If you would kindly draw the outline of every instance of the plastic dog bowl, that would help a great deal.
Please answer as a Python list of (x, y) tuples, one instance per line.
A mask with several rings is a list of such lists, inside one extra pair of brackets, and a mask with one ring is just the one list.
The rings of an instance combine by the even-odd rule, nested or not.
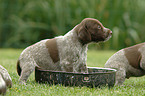
[(52, 85), (54, 84), (58, 84), (66, 86), (81, 86), (94, 87), (103, 86), (101, 85), (106, 86), (113, 87), (115, 83), (115, 77), (116, 71), (115, 69), (105, 68), (92, 67), (88, 67), (88, 73), (77, 73), (69, 72), (57, 71), (43, 70), (39, 68), (35, 68), (35, 78), (36, 82), (41, 83), (47, 83)]

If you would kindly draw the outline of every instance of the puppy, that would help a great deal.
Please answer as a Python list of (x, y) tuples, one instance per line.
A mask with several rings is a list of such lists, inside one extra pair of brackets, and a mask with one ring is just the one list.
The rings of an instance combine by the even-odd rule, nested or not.
[(2, 75), (0, 73), (0, 94), (5, 94), (6, 92), (6, 84), (4, 80), (3, 79)]
[(87, 48), (89, 43), (94, 42), (104, 41), (108, 40), (111, 36), (112, 35), (112, 31), (111, 30), (104, 27), (98, 20), (91, 18), (86, 18), (79, 24), (73, 28), (73, 29), (63, 36), (56, 37), (52, 39), (49, 39), (43, 40), (33, 45), (26, 48), (21, 54), (18, 61), (17, 66), (17, 71), (20, 76), (20, 83), (25, 83), (30, 74), (34, 71), (35, 67), (41, 67), (42, 69), (59, 71), (74, 72), (83, 72), (81, 73), (87, 72), (86, 59), (87, 61)]
[(6, 92), (6, 88), (8, 87), (12, 87), (12, 81), (10, 76), (6, 69), (2, 66), (0, 64), (0, 94), (5, 94)]
[(140, 43), (142, 44), (139, 44), (123, 49), (119, 51), (109, 58), (110, 59), (106, 62), (105, 67), (114, 68), (118, 70), (116, 74), (116, 85), (122, 85), (125, 80), (125, 78), (133, 77), (137, 77), (145, 75), (145, 43)]

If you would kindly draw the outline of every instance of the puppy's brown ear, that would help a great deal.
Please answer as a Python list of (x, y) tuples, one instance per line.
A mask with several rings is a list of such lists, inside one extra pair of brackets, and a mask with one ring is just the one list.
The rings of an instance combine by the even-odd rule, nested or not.
[(85, 25), (83, 26), (81, 26), (78, 31), (78, 36), (80, 41), (84, 44), (86, 44), (90, 42), (91, 40), (91, 35), (88, 31)]

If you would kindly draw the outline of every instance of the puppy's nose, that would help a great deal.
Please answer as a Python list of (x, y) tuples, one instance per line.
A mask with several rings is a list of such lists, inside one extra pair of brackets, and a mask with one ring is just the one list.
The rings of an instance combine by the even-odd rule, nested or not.
[(106, 32), (112, 35), (112, 31), (110, 29), (106, 28), (104, 28), (104, 32)]
[(112, 35), (112, 31), (111, 30), (107, 28), (108, 31), (107, 32)]
[(112, 34), (112, 32), (113, 31), (109, 30), (109, 33)]

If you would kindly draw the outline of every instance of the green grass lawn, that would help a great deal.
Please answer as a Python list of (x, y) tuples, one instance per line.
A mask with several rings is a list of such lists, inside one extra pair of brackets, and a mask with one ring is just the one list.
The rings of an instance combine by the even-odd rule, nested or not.
[[(143, 77), (134, 78), (126, 79), (125, 83), (124, 81), (124, 86), (116, 86), (110, 89), (107, 88), (109, 87), (96, 88), (78, 87), (66, 87), (57, 85), (51, 86), (50, 86), (46, 84), (39, 84), (35, 82), (34, 73), (31, 75), (27, 82), (27, 86), (23, 85), (20, 85), (18, 82), (19, 77), (16, 72), (16, 63), (19, 56), (22, 51), (21, 49), (0, 49), (0, 64), (7, 69), (12, 79), (13, 83), (13, 87), (7, 90), (6, 96), (145, 96), (145, 76)], [(97, 51), (89, 50), (88, 53), (88, 58), (87, 62), (88, 66), (93, 67), (103, 67), (106, 61), (111, 55), (115, 53), (115, 51)]]

